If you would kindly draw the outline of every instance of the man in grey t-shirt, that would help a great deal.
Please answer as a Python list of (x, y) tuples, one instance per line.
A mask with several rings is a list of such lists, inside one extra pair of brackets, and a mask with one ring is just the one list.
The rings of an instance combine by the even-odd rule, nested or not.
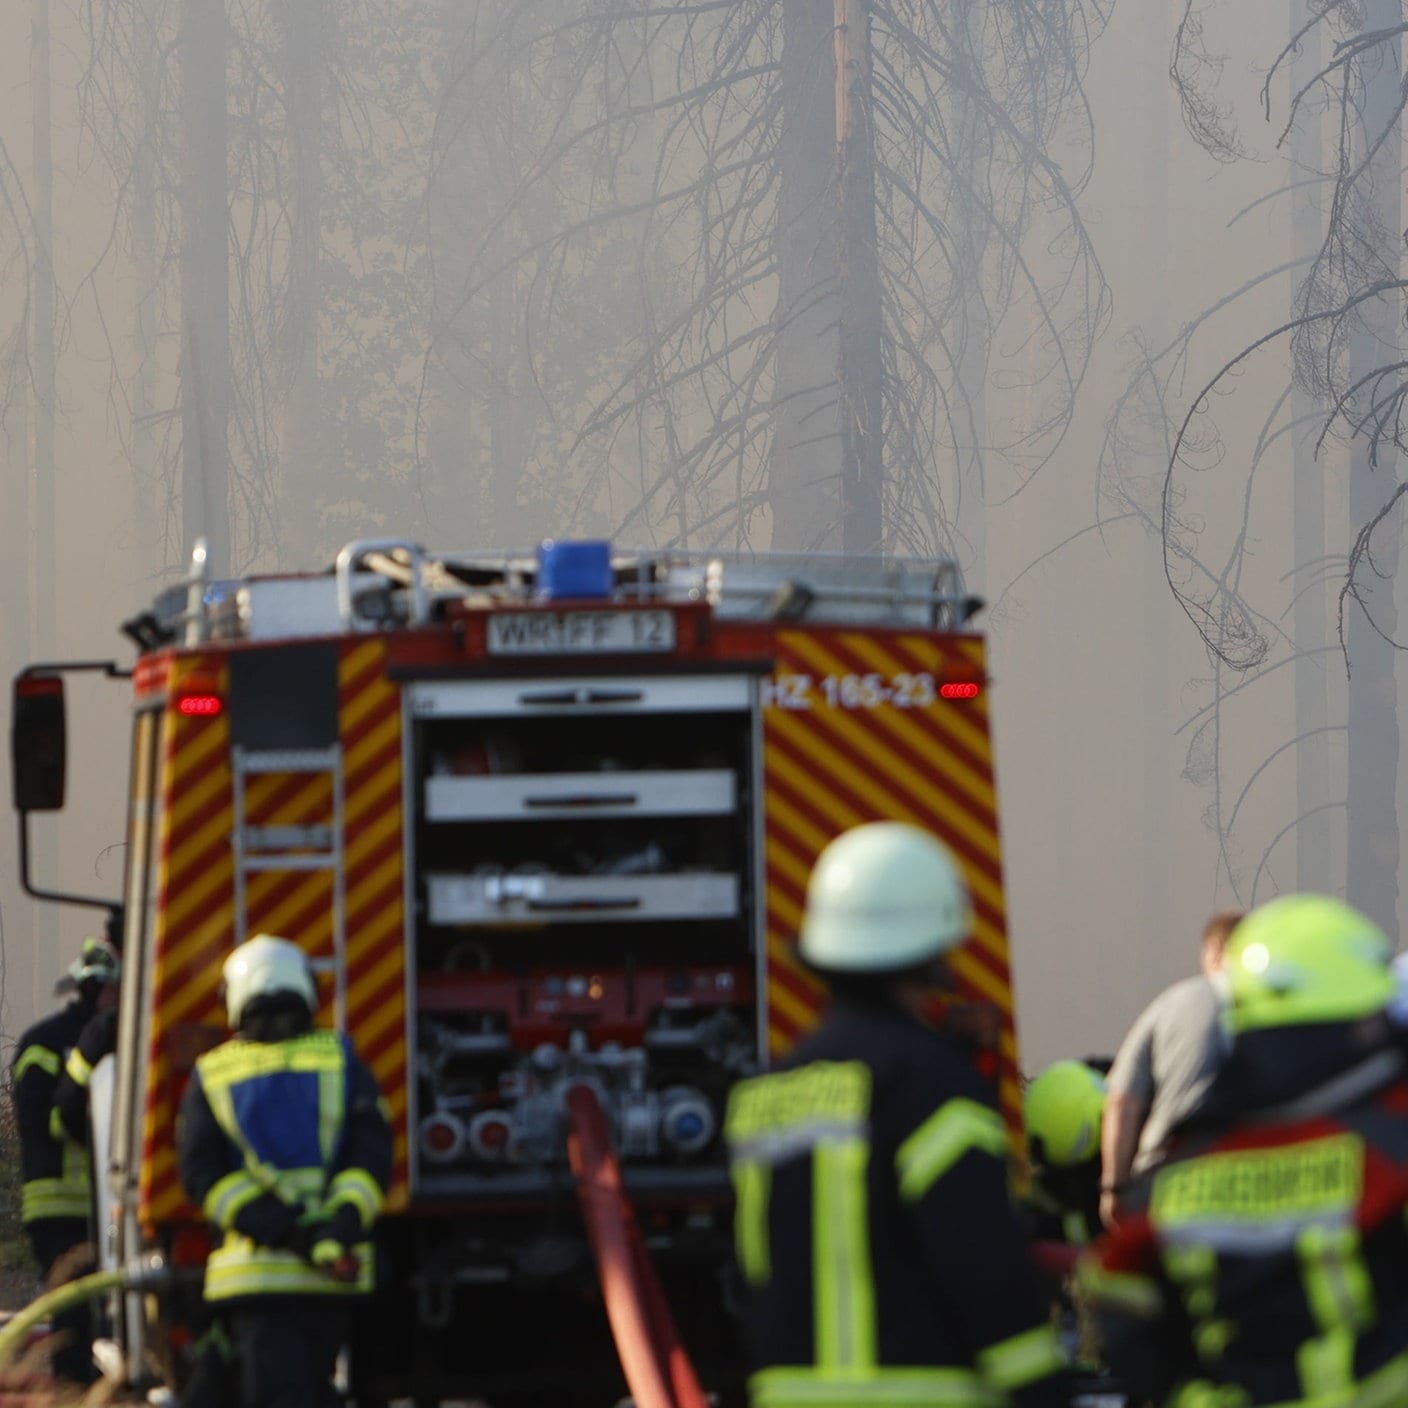
[(1107, 1227), (1115, 1224), (1117, 1190), (1129, 1177), (1157, 1164), (1172, 1132), (1197, 1109), (1216, 1075), (1226, 1051), (1220, 1020), (1221, 1003), (1211, 978), (1219, 970), (1228, 939), (1242, 914), (1224, 911), (1210, 919), (1202, 934), (1201, 975), (1180, 981), (1163, 991), (1145, 1008), (1128, 1033), (1107, 1076), (1108, 1095), (1102, 1126), (1101, 1218)]

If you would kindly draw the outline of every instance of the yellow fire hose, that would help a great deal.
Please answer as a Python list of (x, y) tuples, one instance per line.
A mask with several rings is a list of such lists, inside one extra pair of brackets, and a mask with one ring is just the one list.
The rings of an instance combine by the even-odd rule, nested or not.
[(112, 1270), (90, 1273), (46, 1292), (14, 1315), (0, 1331), (0, 1372), (6, 1370), (27, 1344), (29, 1335), (35, 1326), (47, 1318), (84, 1303), (115, 1289), (140, 1290), (154, 1289), (167, 1275), (167, 1268), (159, 1258), (150, 1258), (128, 1266)]

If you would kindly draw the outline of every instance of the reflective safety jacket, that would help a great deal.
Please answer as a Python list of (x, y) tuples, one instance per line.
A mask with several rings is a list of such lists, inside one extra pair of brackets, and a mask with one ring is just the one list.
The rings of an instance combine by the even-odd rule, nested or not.
[(184, 1189), (225, 1237), (206, 1262), (205, 1297), (209, 1302), (268, 1295), (336, 1295), (364, 1293), (372, 1287), (373, 1254), (369, 1241), (354, 1247), (360, 1265), (357, 1280), (341, 1283), (288, 1245), (300, 1231), (327, 1221), (344, 1208), (352, 1208), (361, 1231), (369, 1231), (382, 1206), (392, 1160), (391, 1134), (373, 1077), (343, 1036), (319, 1030), (281, 1041), (263, 1042), (237, 1038), (200, 1057), (182, 1103), (179, 1137), (180, 1171)]
[(1376, 1077), (1372, 1062), (1337, 1077), (1328, 1090), (1371, 1090), (1339, 1105), (1311, 1096), (1298, 1100), (1295, 1110), (1240, 1119), (1234, 1128), (1188, 1135), (1166, 1163), (1129, 1191), (1124, 1219), (1081, 1263), (1077, 1279), (1096, 1312), (1106, 1359), (1139, 1394), (1186, 1408), (1308, 1404), (1371, 1408), (1408, 1401), (1408, 1080), (1392, 1074)]
[(1032, 1408), (1059, 1402), (1063, 1361), (1008, 1192), (1008, 1137), (978, 1078), (952, 1040), (892, 1007), (839, 1008), (781, 1069), (736, 1085), (725, 1121), (736, 1199), (737, 1260), (752, 1293), (749, 1320), (754, 1368), (748, 1387), (754, 1408), (869, 1408), (881, 1405), (1000, 1405), (1011, 1395)]
[(93, 1010), (82, 1002), (74, 1002), (31, 1027), (20, 1039), (10, 1073), (20, 1142), (22, 1189), (22, 1218), (25, 1223), (52, 1218), (87, 1219), (90, 1213), (90, 1184), (88, 1150), (67, 1136), (54, 1103), (56, 1088), (67, 1056)]
[(78, 1144), (87, 1145), (89, 1141), (89, 1085), (94, 1067), (106, 1056), (115, 1051), (118, 1014), (115, 1008), (97, 1012), (86, 1022), (68, 1053), (54, 1093), (54, 1102), (62, 1126), (68, 1138)]

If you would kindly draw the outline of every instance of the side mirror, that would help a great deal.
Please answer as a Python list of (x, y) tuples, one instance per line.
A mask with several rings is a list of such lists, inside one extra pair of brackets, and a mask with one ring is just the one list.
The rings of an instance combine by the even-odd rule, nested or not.
[(11, 753), (14, 808), (20, 812), (61, 810), (64, 806), (66, 774), (66, 716), (63, 678), (57, 675), (22, 674), (14, 680), (12, 704)]

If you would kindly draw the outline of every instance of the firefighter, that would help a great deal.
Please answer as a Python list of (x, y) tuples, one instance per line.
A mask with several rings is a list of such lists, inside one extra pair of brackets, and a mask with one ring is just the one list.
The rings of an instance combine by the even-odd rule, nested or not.
[[(61, 1124), (68, 1138), (76, 1144), (86, 1146), (89, 1142), (89, 1086), (93, 1070), (102, 1059), (115, 1052), (118, 1018), (116, 1000), (100, 1006), (84, 1025), (66, 1056), (54, 1093), (54, 1103)], [(115, 947), (122, 933), (121, 910), (112, 910), (109, 915), (106, 933), (107, 942)]]
[(951, 855), (932, 835), (907, 824), (880, 821), (851, 830), (826, 847), (809, 878), (800, 954), (831, 985), (832, 1003), (821, 1028), (773, 1072), (740, 1082), (731, 1094), (725, 1125), (736, 1195), (736, 1250), (749, 1293), (753, 1408), (858, 1408), (862, 1405), (972, 1405), (1000, 1403), (1009, 1393), (1027, 1408), (1064, 1401), (1064, 1365), (1008, 1193), (1008, 1135), (980, 1080), (954, 1039), (923, 1023), (919, 1014), (941, 970), (941, 956), (971, 933), (970, 898)]
[[(64, 1062), (85, 1026), (96, 1013), (116, 1006), (121, 961), (108, 940), (89, 936), (55, 991), (72, 997), (63, 1008), (32, 1026), (20, 1037), (10, 1075), (20, 1146), (23, 1224), (43, 1277), (69, 1279), (91, 1269), (89, 1243), (90, 1190), (89, 1159), (85, 1148), (68, 1137), (53, 1102)], [(54, 1327), (61, 1338), (52, 1362), (56, 1378), (77, 1383), (91, 1382), (95, 1375), (91, 1360), (91, 1326), (87, 1309), (82, 1306), (56, 1315)]]
[(87, 1147), (90, 1138), (89, 1117), (89, 1087), (93, 1070), (102, 1059), (115, 1051), (118, 1014), (114, 1007), (98, 1011), (86, 1022), (68, 1053), (55, 1090), (54, 1107), (66, 1137), (78, 1145)]
[(1408, 1395), (1408, 1119), (1408, 1077), (1388, 1008), (1395, 992), (1385, 935), (1366, 916), (1329, 897), (1292, 895), (1255, 909), (1236, 929), (1224, 967), (1232, 1050), (1196, 1126), (1179, 1133), (1165, 1162), (1132, 1186), (1118, 1226), (1081, 1262), (1080, 1279), (1098, 1314), (1105, 1356), (1136, 1393), (1177, 1406), (1334, 1404), (1341, 1408), (1403, 1402)]
[(223, 967), (223, 999), (235, 1038), (200, 1057), (182, 1102), (178, 1140), (182, 1185), (224, 1239), (207, 1259), (204, 1298), (222, 1319), (232, 1346), (242, 1408), (304, 1408), (335, 1401), (330, 1379), (349, 1324), (350, 1300), (371, 1291), (373, 1264), (369, 1235), (382, 1204), (392, 1162), (391, 1133), (374, 1079), (344, 1036), (313, 1028), (318, 993), (309, 964), (300, 947), (282, 938), (259, 934), (234, 950)]
[(1101, 1123), (1106, 1099), (1104, 1075), (1083, 1061), (1066, 1060), (1053, 1063), (1030, 1083), (1023, 1098), (1023, 1119), (1032, 1174), (1030, 1209), (1035, 1237), (1078, 1245), (1090, 1243), (1099, 1233)]

